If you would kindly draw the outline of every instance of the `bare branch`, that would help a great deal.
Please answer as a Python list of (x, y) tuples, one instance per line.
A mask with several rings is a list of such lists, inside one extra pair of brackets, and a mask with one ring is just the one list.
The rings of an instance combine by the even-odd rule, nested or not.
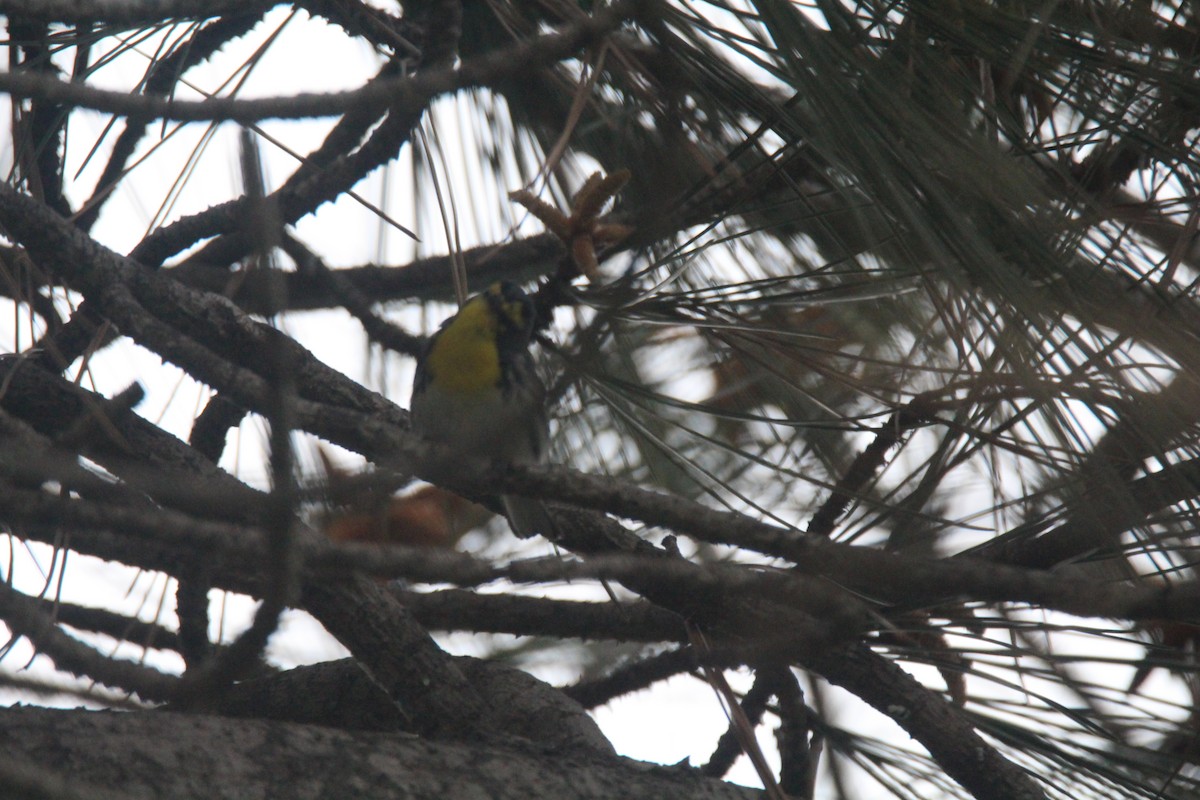
[(8, 16), (45, 22), (75, 23), (94, 22), (127, 25), (140, 25), (160, 22), (164, 19), (200, 19), (238, 13), (260, 7), (265, 9), (281, 4), (281, 0), (0, 0), (0, 14)]
[(5, 584), (0, 584), (0, 614), (14, 635), (27, 637), (38, 652), (50, 658), (58, 669), (114, 687), (137, 693), (146, 700), (161, 701), (171, 698), (178, 685), (178, 679), (133, 662), (108, 658), (94, 649), (63, 633), (35, 599), (25, 596)]
[[(390, 109), (409, 112), (423, 110), (434, 96), (487, 84), (529, 69), (531, 65), (548, 63), (567, 57), (610, 32), (629, 16), (631, 3), (617, 3), (578, 23), (565, 27), (562, 32), (539, 37), (498, 53), (478, 57), (456, 68), (444, 67), (413, 76), (385, 80), (350, 91), (327, 93), (303, 93), (287, 97), (248, 100), (220, 97), (193, 102), (95, 88), (83, 84), (63, 82), (40, 74), (24, 72), (0, 73), (0, 90), (16, 98), (34, 98), (71, 107), (145, 119), (164, 119), (178, 121), (237, 121), (245, 124), (270, 119), (300, 119), (335, 116), (362, 109)], [(244, 11), (245, 3), (239, 3), (239, 11)]]
[[(523, 746), (520, 737), (509, 736), (485, 747), (424, 740), (392, 733), (352, 732), (312, 726), (165, 712), (118, 714), (30, 708), (0, 709), (0, 724), (12, 736), (11, 761), (55, 770), (63, 760), (71, 761), (72, 777), (106, 786), (122, 785), (139, 797), (186, 797), (192, 786), (203, 785), (209, 796), (270, 795), (282, 791), (292, 797), (314, 792), (326, 796), (345, 795), (347, 771), (371, 781), (372, 791), (387, 796), (428, 796), (465, 797), (482, 792), (498, 800), (609, 800), (617, 796), (631, 800), (759, 800), (760, 791), (703, 778), (690, 770), (674, 770), (621, 758), (547, 758), (546, 745)], [(129, 760), (176, 764), (177, 768), (144, 771), (129, 775)]]

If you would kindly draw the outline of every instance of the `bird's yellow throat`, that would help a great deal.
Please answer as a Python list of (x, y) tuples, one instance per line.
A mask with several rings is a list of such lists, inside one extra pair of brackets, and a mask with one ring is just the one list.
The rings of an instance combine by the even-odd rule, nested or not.
[(484, 297), (475, 297), (462, 308), (438, 334), (427, 356), (426, 365), (434, 384), (450, 392), (477, 393), (499, 386), (501, 370), (496, 338), (498, 322)]

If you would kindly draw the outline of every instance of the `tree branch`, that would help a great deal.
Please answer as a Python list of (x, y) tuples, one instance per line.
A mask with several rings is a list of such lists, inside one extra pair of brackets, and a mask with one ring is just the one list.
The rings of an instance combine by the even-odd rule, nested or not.
[(70, 24), (99, 22), (132, 26), (160, 23), (165, 19), (207, 18), (243, 12), (248, 9), (267, 8), (282, 4), (281, 0), (0, 0), (0, 14), (13, 17), (52, 23), (56, 22)]
[[(222, 96), (201, 101), (186, 101), (101, 89), (77, 83), (70, 83), (29, 72), (0, 73), (0, 90), (16, 98), (36, 98), (43, 101), (123, 116), (180, 121), (234, 121), (246, 124), (271, 119), (302, 119), (342, 115), (353, 110), (388, 109), (410, 116), (425, 108), (430, 100), (442, 94), (487, 85), (499, 79), (529, 70), (533, 65), (549, 63), (565, 58), (610, 32), (628, 18), (636, 3), (619, 2), (556, 33), (542, 35), (499, 52), (476, 57), (458, 68), (442, 67), (411, 77), (401, 77), (370, 84), (354, 90), (326, 93), (303, 93), (287, 97), (244, 100)], [(4, 6), (17, 0), (0, 0), (0, 14)], [(237, 11), (245, 11), (246, 3), (238, 3)]]
[[(73, 780), (104, 786), (120, 786), (134, 797), (202, 798), (245, 796), (342, 796), (356, 786), (367, 785), (379, 796), (446, 797), (486, 796), (495, 800), (611, 800), (614, 796), (634, 800), (759, 800), (762, 792), (700, 777), (694, 770), (666, 768), (614, 757), (547, 758), (544, 746), (524, 750), (512, 739), (505, 745), (473, 746), (430, 741), (388, 733), (352, 732), (294, 724), (162, 712), (123, 714), (31, 708), (0, 709), (0, 724), (11, 739), (10, 761), (38, 766), (54, 774), (69, 760)], [(140, 763), (173, 765), (171, 769), (128, 770), (131, 758)]]

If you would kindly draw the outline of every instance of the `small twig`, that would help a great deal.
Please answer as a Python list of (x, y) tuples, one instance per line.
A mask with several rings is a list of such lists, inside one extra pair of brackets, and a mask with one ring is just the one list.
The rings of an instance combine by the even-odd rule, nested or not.
[(931, 396), (920, 395), (901, 408), (896, 410), (877, 431), (875, 439), (856, 457), (831, 494), (812, 517), (806, 531), (811, 536), (829, 537), (837, 521), (868, 480), (874, 475), (883, 464), (889, 451), (897, 444), (905, 433), (930, 419), (930, 412), (927, 407)]
[[(733, 734), (740, 748), (749, 758), (761, 782), (768, 797), (772, 800), (787, 800), (776, 781), (758, 744), (754, 731), (758, 720), (752, 722), (720, 669), (705, 665), (700, 668), (717, 695), (722, 701), (729, 719), (728, 732)], [(689, 635), (694, 648), (700, 652), (706, 652), (709, 646), (706, 638), (701, 631), (689, 626)]]
[[(777, 676), (766, 670), (761, 669), (756, 672), (754, 683), (740, 701), (741, 714), (753, 728), (760, 724), (767, 709), (768, 703), (776, 689)], [(741, 729), (735, 718), (719, 739), (716, 747), (706, 763), (700, 768), (702, 773), (711, 777), (723, 777), (733, 765), (738, 756), (742, 754), (742, 744)]]
[[(202, 564), (187, 574), (177, 574), (176, 607), (179, 629), (179, 650), (189, 668), (195, 667), (210, 656), (212, 647), (209, 637), (209, 591), (212, 587), (210, 578), (205, 574), (207, 570)], [(220, 394), (215, 394), (194, 421), (188, 443), (215, 464), (219, 461), (230, 429), (238, 425), (246, 413), (245, 409)]]
[(776, 734), (781, 762), (779, 784), (785, 793), (800, 800), (812, 800), (815, 796), (815, 789), (823, 743), (821, 732), (814, 730), (815, 713), (804, 703), (804, 695), (795, 675), (787, 667), (777, 670), (777, 678), (774, 684), (781, 724)]
[(360, 322), (371, 340), (390, 350), (407, 355), (417, 355), (425, 338), (411, 334), (373, 312), (371, 300), (351, 282), (328, 267), (320, 257), (291, 234), (285, 232), (282, 243), (282, 250), (296, 262), (298, 270), (314, 276), (326, 286), (329, 294)]
[(0, 669), (0, 687), (16, 690), (24, 694), (51, 698), (72, 697), (91, 703), (102, 704), (105, 708), (133, 711), (145, 710), (154, 707), (132, 698), (128, 692), (115, 692), (100, 688), (93, 681), (83, 681), (73, 684), (64, 683), (54, 680), (37, 678), (28, 672), (18, 674)]
[(145, 396), (145, 391), (137, 382), (133, 384), (92, 410), (91, 414), (77, 418), (71, 425), (54, 438), (59, 446), (73, 450), (83, 450), (86, 441), (98, 436), (103, 436), (116, 443), (121, 443), (121, 438), (114, 425), (114, 421), (132, 412)]
[(562, 690), (566, 695), (587, 709), (593, 709), (614, 699), (643, 689), (679, 674), (692, 672), (697, 669), (696, 653), (689, 645), (646, 658), (617, 668), (602, 678), (583, 681)]
[(245, 409), (229, 399), (224, 394), (218, 393), (211, 397), (205, 407), (195, 419), (188, 440), (189, 445), (215, 464), (220, 461), (229, 431), (239, 425), (247, 413)]

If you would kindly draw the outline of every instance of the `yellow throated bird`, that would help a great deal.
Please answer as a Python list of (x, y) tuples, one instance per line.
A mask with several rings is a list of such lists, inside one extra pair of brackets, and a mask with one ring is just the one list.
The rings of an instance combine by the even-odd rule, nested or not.
[[(534, 327), (534, 305), (528, 295), (513, 283), (501, 282), (470, 298), (431, 338), (418, 359), (411, 403), (411, 422), (413, 431), (454, 451), (491, 460), (525, 464), (541, 462), (546, 457), (548, 433), (544, 387), (535, 370), (529, 347)], [(512, 497), (502, 497), (512, 531), (523, 538), (538, 533), (554, 539), (553, 525), (541, 501)]]

